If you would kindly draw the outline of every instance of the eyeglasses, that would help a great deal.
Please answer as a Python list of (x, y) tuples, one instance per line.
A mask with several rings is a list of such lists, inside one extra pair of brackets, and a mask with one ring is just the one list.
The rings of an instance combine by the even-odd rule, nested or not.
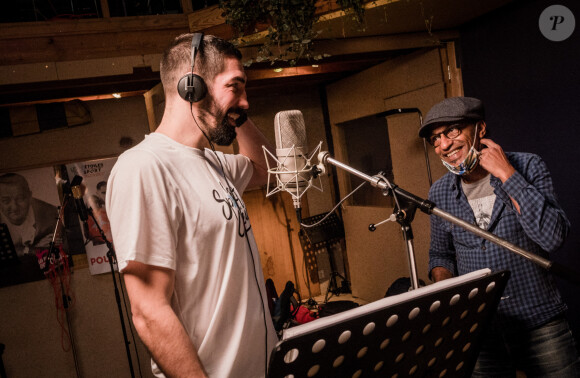
[(432, 146), (437, 147), (441, 144), (441, 135), (445, 135), (446, 139), (454, 139), (458, 137), (461, 133), (463, 128), (467, 127), (467, 124), (454, 124), (446, 128), (443, 132), (431, 135), (427, 140)]

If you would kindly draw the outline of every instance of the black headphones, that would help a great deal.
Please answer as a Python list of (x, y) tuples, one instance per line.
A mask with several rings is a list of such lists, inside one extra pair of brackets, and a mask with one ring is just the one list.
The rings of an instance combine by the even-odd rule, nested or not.
[(195, 33), (192, 38), (191, 57), (191, 72), (183, 76), (179, 81), (177, 85), (177, 89), (180, 97), (189, 102), (192, 103), (201, 101), (207, 95), (207, 87), (202, 77), (193, 73), (196, 53), (200, 49), (200, 45), (203, 38), (203, 33)]

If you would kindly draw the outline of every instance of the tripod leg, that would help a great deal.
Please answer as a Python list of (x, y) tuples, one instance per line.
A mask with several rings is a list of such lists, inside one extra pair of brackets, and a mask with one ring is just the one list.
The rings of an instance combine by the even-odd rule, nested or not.
[(322, 303), (327, 303), (328, 301), (332, 296), (332, 295), (328, 296), (330, 295), (328, 294), (332, 294), (331, 290), (330, 283), (329, 283), (325, 296), (324, 302)]
[[(342, 284), (339, 288), (336, 277), (342, 278), (342, 282), (347, 282), (345, 277), (340, 274), (337, 270), (333, 252), (334, 252), (330, 245), (327, 243), (326, 249), (328, 253), (329, 260), (331, 271), (331, 273), (327, 290), (324, 303), (328, 303), (327, 302), (329, 298), (329, 292), (335, 295), (339, 295), (342, 291)], [(350, 290), (347, 286), (348, 291), (343, 292), (350, 292)]]
[(336, 294), (337, 288), (336, 280), (335, 276), (336, 272), (332, 271), (330, 276), (328, 285), (327, 290), (325, 296), (324, 303), (327, 303), (329, 299), (330, 299), (329, 294)]

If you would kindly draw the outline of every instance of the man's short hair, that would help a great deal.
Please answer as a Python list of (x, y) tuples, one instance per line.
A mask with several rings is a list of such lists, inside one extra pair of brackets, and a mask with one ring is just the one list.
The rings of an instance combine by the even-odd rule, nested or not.
[(31, 193), (28, 182), (22, 175), (15, 173), (7, 173), (0, 176), (0, 184), (13, 185), (20, 187), (24, 192), (30, 195)]
[[(226, 57), (230, 57), (235, 58), (241, 61), (242, 55), (240, 51), (230, 42), (218, 37), (211, 35), (204, 35), (199, 47), (199, 51), (196, 52), (194, 70), (197, 75), (201, 76), (209, 87), (214, 78), (224, 69), (224, 61)], [(177, 91), (177, 81), (191, 70), (191, 63), (192, 33), (188, 33), (177, 36), (163, 54), (160, 64), (160, 74), (162, 83), (165, 91)]]

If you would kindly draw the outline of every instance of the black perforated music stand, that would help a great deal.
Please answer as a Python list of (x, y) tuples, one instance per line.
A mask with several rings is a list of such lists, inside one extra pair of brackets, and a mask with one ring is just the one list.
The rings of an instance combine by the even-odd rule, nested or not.
[(275, 348), (271, 356), (268, 374), (270, 378), (333, 377), (470, 377), (478, 355), (483, 334), (498, 305), (509, 276), (508, 270), (492, 274), (489, 269), (484, 269), (447, 280), (402, 294), (385, 298), (367, 305), (285, 330), (282, 339)]
[[(331, 293), (337, 295), (341, 293), (350, 292), (350, 286), (348, 280), (338, 272), (333, 252), (333, 247), (341, 246), (341, 241), (345, 236), (343, 224), (335, 212), (330, 214), (324, 213), (305, 218), (302, 221), (303, 226), (300, 231), (299, 235), (302, 248), (306, 254), (310, 254), (312, 259), (317, 251), (326, 250), (328, 255), (331, 272), (324, 302), (327, 303)], [(338, 284), (337, 277), (342, 279), (341, 285)], [(309, 227), (303, 225), (313, 225)]]

